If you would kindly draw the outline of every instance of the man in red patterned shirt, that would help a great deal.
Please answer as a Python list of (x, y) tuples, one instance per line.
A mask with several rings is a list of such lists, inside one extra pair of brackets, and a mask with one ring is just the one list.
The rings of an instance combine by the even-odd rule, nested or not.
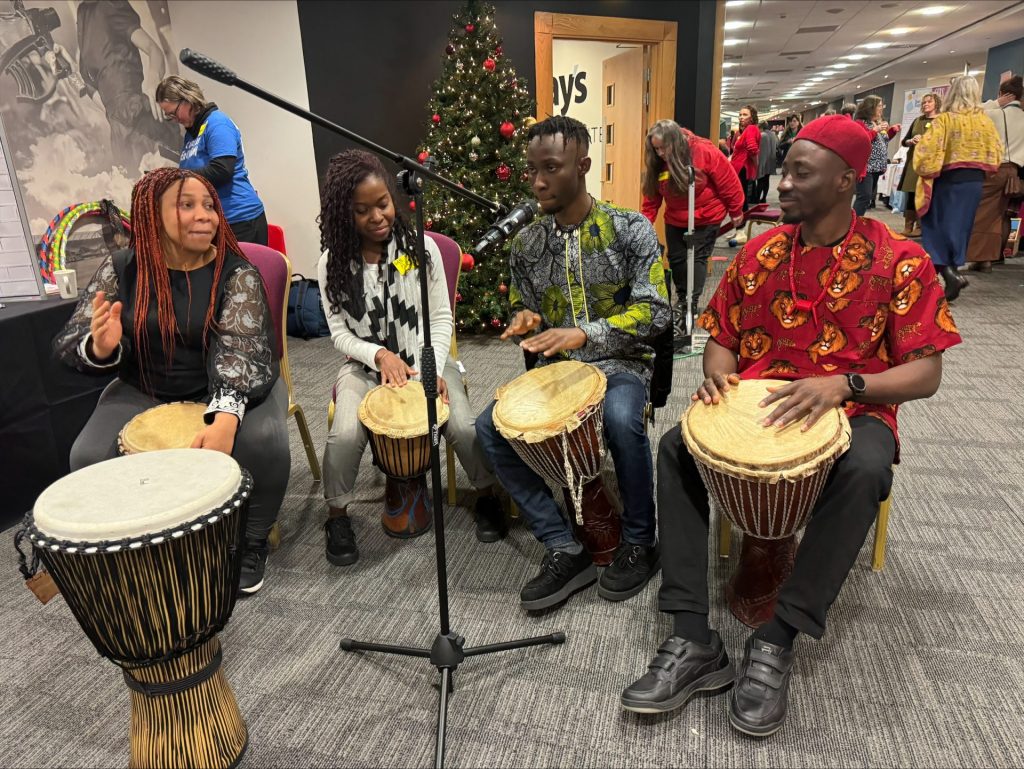
[(691, 399), (710, 405), (743, 379), (769, 378), (791, 380), (762, 401), (765, 429), (801, 421), (809, 426), (829, 410), (843, 404), (853, 429), (851, 447), (836, 463), (800, 542), (793, 570), (780, 589), (773, 618), (749, 638), (736, 676), (719, 636), (708, 624), (708, 494), (677, 426), (662, 437), (658, 456), (658, 513), (663, 575), (658, 607), (673, 616), (673, 633), (660, 647), (646, 674), (622, 692), (623, 707), (638, 712), (661, 712), (680, 707), (697, 691), (723, 688), (735, 682), (729, 702), (729, 721), (740, 731), (760, 737), (775, 733), (785, 721), (796, 634), (823, 636), (827, 611), (838, 595), (892, 482), (891, 464), (898, 459), (897, 404), (934, 395), (941, 381), (942, 351), (961, 341), (930, 259), (920, 246), (898, 235), (881, 222), (855, 216), (849, 207), (859, 178), (864, 177), (871, 139), (861, 126), (843, 116), (825, 116), (810, 123), (799, 133), (783, 163), (779, 194), (784, 224), (751, 240), (736, 257), (698, 323), (711, 334), (703, 356), (704, 381)]

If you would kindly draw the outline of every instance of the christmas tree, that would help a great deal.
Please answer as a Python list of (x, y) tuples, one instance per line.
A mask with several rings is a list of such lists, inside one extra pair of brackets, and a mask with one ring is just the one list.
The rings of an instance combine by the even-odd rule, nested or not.
[[(433, 161), (433, 170), (486, 198), (510, 206), (532, 197), (525, 171), (526, 131), (533, 122), (533, 103), (504, 52), (495, 24), (493, 5), (471, 0), (453, 18), (454, 23), (445, 49), (442, 74), (434, 84), (425, 140), (419, 148), (419, 162)], [(458, 331), (501, 330), (509, 320), (508, 289), (508, 242), (500, 249), (493, 249), (478, 260), (464, 253), (455, 317)], [(439, 186), (431, 184), (424, 195), (424, 217), (427, 228), (454, 238), (464, 250), (471, 247), (495, 218), (491, 213)]]

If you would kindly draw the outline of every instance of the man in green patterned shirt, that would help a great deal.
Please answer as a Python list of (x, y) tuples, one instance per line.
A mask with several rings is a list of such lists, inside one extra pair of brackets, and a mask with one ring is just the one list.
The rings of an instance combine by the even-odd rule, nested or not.
[[(581, 122), (557, 115), (530, 127), (526, 169), (544, 216), (520, 232), (512, 243), (510, 300), (516, 315), (501, 338), (529, 335), (519, 346), (539, 356), (538, 365), (565, 358), (590, 363), (605, 372), (604, 433), (614, 462), (622, 504), (622, 537), (613, 561), (601, 575), (598, 593), (607, 600), (624, 600), (640, 592), (660, 567), (656, 538), (652, 453), (643, 422), (654, 361), (653, 338), (670, 324), (670, 311), (657, 236), (650, 222), (639, 213), (596, 200), (587, 193), (585, 176), (590, 167), (588, 130)], [(598, 580), (595, 566), (552, 497), (543, 478), (526, 465), (493, 425), (493, 401), (476, 421), (477, 433), (498, 477), (547, 551), (538, 575), (521, 589), (521, 605), (530, 611), (551, 607)]]

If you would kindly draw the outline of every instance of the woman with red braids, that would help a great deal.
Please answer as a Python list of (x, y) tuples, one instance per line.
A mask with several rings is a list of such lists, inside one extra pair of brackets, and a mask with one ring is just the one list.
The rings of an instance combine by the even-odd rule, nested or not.
[(262, 585), (267, 553), (267, 537), (280, 509), (288, 479), (290, 459), (286, 420), (288, 397), (273, 350), (271, 316), (261, 276), (241, 253), (210, 182), (190, 171), (163, 167), (146, 174), (133, 188), (131, 207), (132, 234), (129, 248), (115, 253), (100, 266), (65, 327), (54, 339), (54, 350), (62, 361), (84, 372), (117, 371), (118, 377), (103, 392), (94, 412), (71, 448), (71, 471), (118, 456), (117, 433), (134, 417), (153, 406), (176, 401), (208, 402), (204, 426), (192, 447), (221, 451), (234, 457), (254, 477), (240, 587), (243, 593), (255, 593)]

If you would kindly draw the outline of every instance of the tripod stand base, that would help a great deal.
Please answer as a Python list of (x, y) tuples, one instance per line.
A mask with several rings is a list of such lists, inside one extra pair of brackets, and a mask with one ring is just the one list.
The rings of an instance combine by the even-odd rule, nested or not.
[(463, 649), (465, 638), (453, 633), (437, 634), (431, 649), (364, 642), (346, 638), (339, 642), (342, 651), (373, 651), (404, 656), (427, 657), (437, 669), (441, 677), (439, 691), (435, 767), (444, 767), (448, 701), (449, 694), (454, 691), (452, 674), (466, 656), (473, 656), (532, 646), (547, 644), (557, 645), (565, 642), (566, 634), (560, 631), (549, 634)]

